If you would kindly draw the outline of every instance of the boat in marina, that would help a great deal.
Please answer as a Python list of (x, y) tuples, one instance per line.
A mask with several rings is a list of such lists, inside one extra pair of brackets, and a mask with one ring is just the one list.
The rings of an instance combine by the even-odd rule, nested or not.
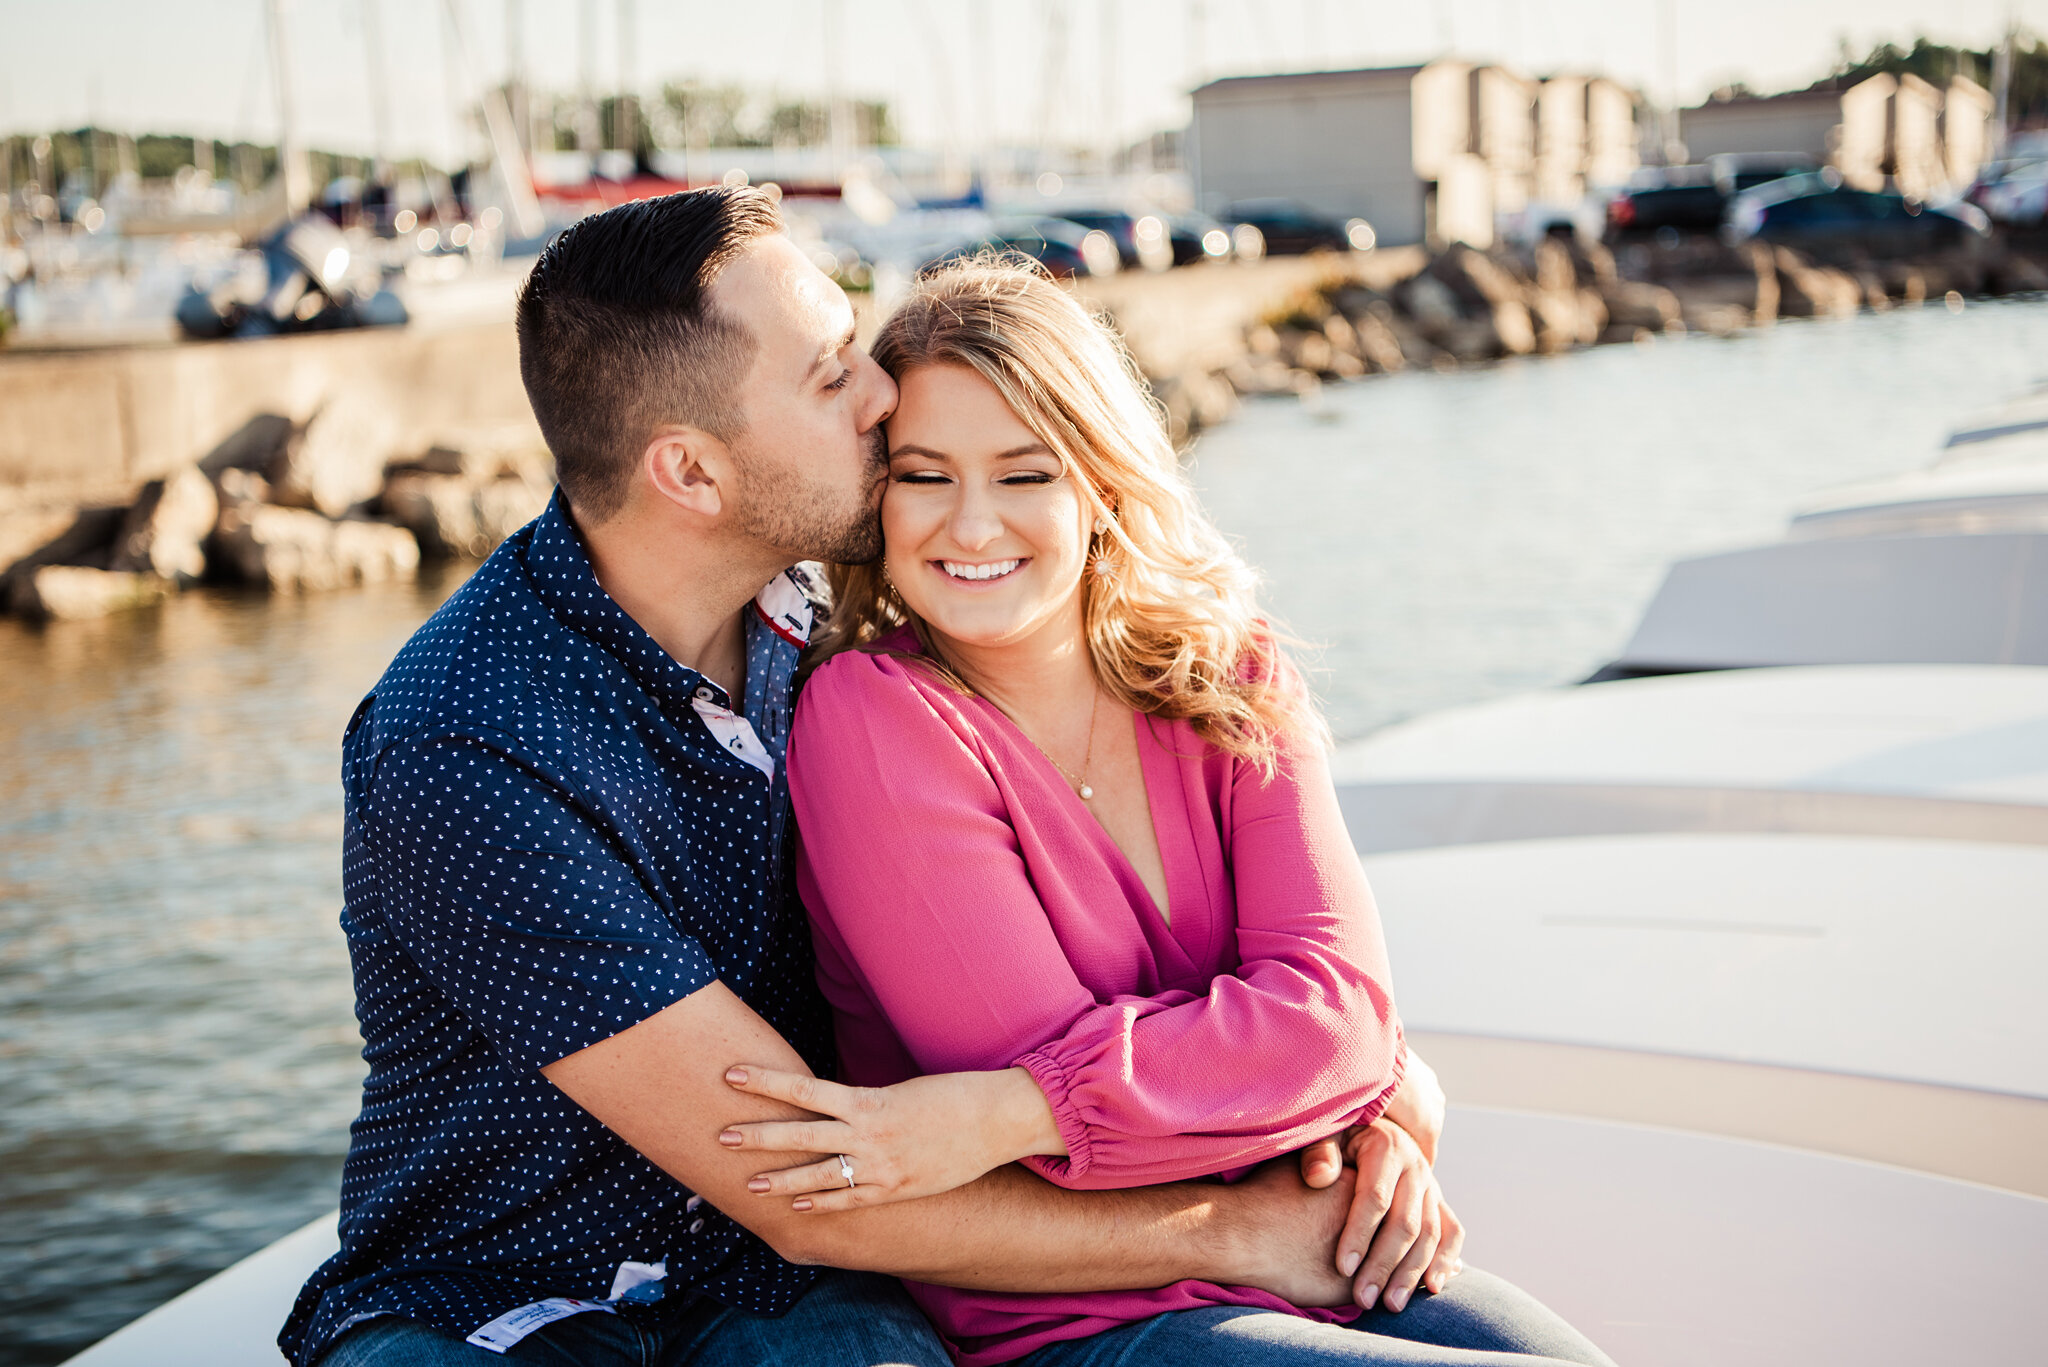
[(1935, 462), (1921, 471), (1818, 493), (1797, 509), (1781, 541), (1677, 561), (1619, 657), (1592, 677), (1594, 681), (1709, 669), (1801, 664), (1926, 663), (2048, 664), (2048, 388), (1974, 420), (1954, 433)]
[[(1469, 1234), (1469, 1260), (1525, 1285), (1630, 1367), (2025, 1361), (2048, 1339), (2048, 1312), (2035, 1292), (2048, 1242), (2048, 1021), (2036, 981), (2048, 955), (2048, 660), (2014, 647), (1959, 649), (1936, 628), (2001, 612), (2011, 643), (2048, 631), (2037, 544), (2048, 524), (2027, 524), (2025, 479), (2048, 458), (2048, 395), (1966, 425), (1929, 470), (1812, 499), (1740, 575), (1700, 570), (1706, 614), (1662, 593), (1643, 622), (1700, 654), (1623, 652), (1621, 677), (1428, 715), (1340, 749), (1332, 763), (1346, 820), (1380, 904), (1408, 1034), (1454, 1098), (1439, 1171)], [(305, 1276), (336, 1246), (331, 1215), (268, 1247), (72, 1359), (85, 1367), (276, 1364), (271, 1338)], [(1940, 543), (1961, 556), (2014, 545), (2006, 577), (1937, 579), (1915, 617), (1842, 567), (1884, 563), (1904, 543)], [(1713, 626), (1724, 646), (1762, 616), (1787, 646), (1771, 656), (1704, 647)], [(1825, 632), (1854, 591), (1873, 623), (1853, 652)], [(1802, 561), (1783, 548), (1844, 547), (1866, 560)]]

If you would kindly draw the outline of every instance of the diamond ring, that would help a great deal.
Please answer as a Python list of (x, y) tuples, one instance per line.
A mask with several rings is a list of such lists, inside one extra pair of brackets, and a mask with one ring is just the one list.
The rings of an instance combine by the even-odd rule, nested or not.
[(856, 1185), (852, 1163), (849, 1157), (843, 1153), (837, 1156), (841, 1175), (845, 1180), (847, 1186), (850, 1190)]

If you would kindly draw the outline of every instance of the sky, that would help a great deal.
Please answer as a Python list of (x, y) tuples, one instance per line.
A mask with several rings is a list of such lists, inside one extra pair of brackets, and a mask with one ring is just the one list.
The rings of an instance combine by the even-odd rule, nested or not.
[[(1111, 145), (1185, 123), (1191, 86), (1219, 75), (1393, 64), (1452, 53), (1502, 62), (1536, 75), (1567, 69), (1611, 75), (1662, 99), (1673, 87), (1688, 104), (1737, 79), (1763, 91), (1794, 87), (1826, 74), (1844, 43), (1859, 56), (1877, 42), (1919, 35), (1980, 48), (1995, 40), (2010, 13), (2034, 33), (2048, 32), (2048, 0), (1281, 0), (570, 0), (452, 0), (468, 39), (466, 68), (447, 39), (446, 0), (285, 0), (294, 103), (305, 141), (331, 150), (369, 152), (374, 142), (367, 34), (378, 33), (391, 96), (391, 153), (455, 161), (465, 150), (457, 111), (481, 81), (501, 80), (516, 52), (536, 85), (574, 92), (587, 68), (601, 92), (624, 86), (652, 94), (666, 79), (693, 78), (812, 98), (831, 90), (891, 102), (906, 141), (967, 148), (993, 141)], [(0, 0), (0, 131), (35, 131), (86, 124), (273, 141), (277, 124), (262, 0)]]

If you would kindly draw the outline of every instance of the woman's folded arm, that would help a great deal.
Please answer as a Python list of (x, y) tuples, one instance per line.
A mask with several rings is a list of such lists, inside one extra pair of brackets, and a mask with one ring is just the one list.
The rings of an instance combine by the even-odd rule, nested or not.
[(805, 853), (804, 883), (821, 939), (839, 952), (923, 1071), (946, 1072), (1024, 1066), (1045, 1093), (1068, 1154), (1031, 1160), (1048, 1179), (1073, 1187), (1125, 1186), (1201, 1175), (1275, 1155), (1375, 1114), (1398, 1083), (1401, 1052), (1376, 917), (1318, 758), (1289, 757), (1270, 781), (1241, 764), (1231, 797), (1229, 837), (1238, 904), (1239, 970), (1213, 979), (1204, 992), (1097, 1000), (1080, 981), (1047, 917), (997, 784), (955, 694), (902, 659), (848, 654), (817, 675), (803, 699), (789, 762)]

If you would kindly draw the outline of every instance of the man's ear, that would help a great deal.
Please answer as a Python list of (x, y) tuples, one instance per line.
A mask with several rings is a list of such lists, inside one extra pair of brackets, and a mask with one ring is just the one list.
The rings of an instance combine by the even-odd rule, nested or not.
[(642, 470), (655, 492), (674, 506), (703, 518), (718, 518), (731, 495), (734, 466), (731, 451), (722, 440), (696, 427), (670, 426), (656, 430), (642, 454)]

